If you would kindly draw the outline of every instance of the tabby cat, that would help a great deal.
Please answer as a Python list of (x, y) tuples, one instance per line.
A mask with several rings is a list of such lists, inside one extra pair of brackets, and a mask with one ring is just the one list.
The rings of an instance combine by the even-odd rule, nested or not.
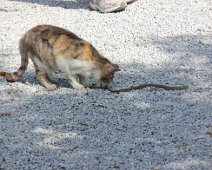
[(92, 76), (97, 80), (101, 87), (106, 87), (113, 79), (114, 73), (119, 70), (118, 65), (111, 63), (108, 59), (104, 57), (88, 42), (82, 39), (73, 33), (65, 29), (54, 26), (48, 25), (39, 25), (26, 32), (20, 40), (19, 44), (19, 48), (21, 56), (21, 65), (18, 71), (11, 73), (0, 71), (0, 76), (5, 77), (7, 81), (16, 81), (23, 75), (27, 68), (29, 57), (34, 64), (36, 76), (40, 83), (49, 90), (55, 90), (57, 87), (49, 77), (49, 73), (53, 71), (59, 71), (65, 74), (70, 81), (70, 83), (74, 89), (84, 90), (87, 85), (86, 84), (85, 77)]

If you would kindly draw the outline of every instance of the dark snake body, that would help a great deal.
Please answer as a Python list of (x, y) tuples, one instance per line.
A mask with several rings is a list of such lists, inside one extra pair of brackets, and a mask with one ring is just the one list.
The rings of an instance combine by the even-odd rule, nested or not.
[[(181, 86), (183, 85), (175, 86), (169, 86), (157, 84), (150, 83), (144, 84), (136, 86), (129, 86), (131, 87), (115, 90), (114, 90), (107, 88), (103, 88), (111, 92), (116, 93), (123, 92), (127, 92), (135, 90), (140, 90), (144, 88), (149, 87), (161, 88), (168, 91), (169, 90), (185, 90), (189, 88), (189, 86)], [(97, 88), (96, 86), (95, 88)]]

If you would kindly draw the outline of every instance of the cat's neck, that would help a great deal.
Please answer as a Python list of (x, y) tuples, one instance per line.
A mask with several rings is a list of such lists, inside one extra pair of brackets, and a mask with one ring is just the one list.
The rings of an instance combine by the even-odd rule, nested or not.
[(93, 54), (93, 59), (92, 57), (94, 64), (95, 65), (99, 67), (101, 68), (106, 64), (111, 62), (106, 58), (104, 57), (93, 47), (93, 52), (92, 50)]

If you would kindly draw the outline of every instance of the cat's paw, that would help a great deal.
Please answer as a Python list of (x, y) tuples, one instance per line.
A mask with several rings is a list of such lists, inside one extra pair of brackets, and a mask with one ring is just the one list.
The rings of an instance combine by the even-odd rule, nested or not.
[(57, 88), (58, 87), (54, 84), (50, 84), (52, 85), (48, 85), (46, 88), (50, 91), (56, 90)]
[(87, 92), (86, 88), (82, 85), (80, 84), (76, 84), (72, 87), (75, 89), (79, 90), (83, 92)]
[(79, 84), (75, 84), (73, 85), (72, 83), (72, 87), (75, 89), (80, 90), (86, 89), (85, 88), (83, 85)]

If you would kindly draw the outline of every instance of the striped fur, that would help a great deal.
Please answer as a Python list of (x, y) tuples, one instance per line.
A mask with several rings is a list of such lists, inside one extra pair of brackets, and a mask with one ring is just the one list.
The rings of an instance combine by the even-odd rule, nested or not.
[(118, 65), (111, 63), (108, 59), (104, 57), (88, 42), (82, 39), (73, 33), (67, 30), (57, 27), (49, 25), (39, 25), (29, 30), (29, 31), (24, 34), (20, 40), (19, 45), (19, 49), (21, 57), (21, 65), (19, 69), (15, 72), (11, 73), (0, 71), (0, 76), (4, 77), (8, 81), (15, 81), (19, 79), (25, 72), (27, 68), (29, 57), (34, 64), (36, 76), (40, 83), (44, 86), (49, 90), (53, 90), (56, 89), (56, 85), (52, 82), (48, 74), (50, 72), (55, 71), (59, 71), (65, 74), (73, 88), (78, 89), (82, 89), (86, 86), (85, 77), (92, 75), (94, 75), (101, 86), (107, 86), (111, 82), (113, 78), (114, 72), (118, 70)]

